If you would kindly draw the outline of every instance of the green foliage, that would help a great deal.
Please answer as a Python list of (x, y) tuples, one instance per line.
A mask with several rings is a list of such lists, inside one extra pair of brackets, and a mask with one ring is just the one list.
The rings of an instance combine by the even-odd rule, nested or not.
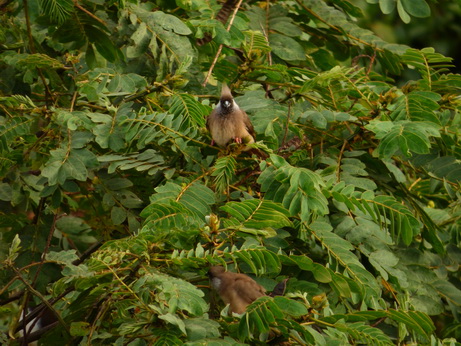
[(368, 3), (375, 4), (379, 4), (381, 11), (385, 14), (390, 14), (397, 6), (397, 11), (400, 17), (403, 22), (408, 23), (411, 21), (411, 17), (417, 17), (422, 18), (430, 16), (430, 8), (426, 1), (427, 0), (367, 0)]
[[(420, 50), (388, 42), (356, 23), (365, 13), (351, 1), (246, 1), (237, 12), (230, 26), (215, 19), (223, 2), (205, 0), (78, 2), (74, 1), (6, 2), (0, 18), (0, 261), (1, 343), (19, 343), (20, 317), (31, 316), (31, 306), (45, 306), (56, 316), (58, 327), (38, 333), (42, 344), (163, 344), (167, 345), (230, 344), (454, 344), (461, 336), (461, 279), (459, 272), (461, 258), (460, 191), (461, 172), (460, 105), (461, 76), (452, 72), (452, 60), (429, 47)], [(234, 143), (225, 148), (213, 147), (205, 127), (207, 117), (218, 98), (220, 82), (229, 83), (239, 107), (248, 113), (258, 136), (248, 151)], [(265, 296), (253, 301), (242, 316), (230, 316), (210, 288), (206, 274), (209, 266), (218, 264), (253, 277), (270, 292), (282, 280), (288, 279), (285, 296)], [(367, 0), (387, 15), (396, 9), (403, 22), (431, 15), (426, 0)], [(198, 40), (210, 35), (212, 41), (202, 45)], [(266, 158), (253, 154), (259, 150), (271, 154)]]

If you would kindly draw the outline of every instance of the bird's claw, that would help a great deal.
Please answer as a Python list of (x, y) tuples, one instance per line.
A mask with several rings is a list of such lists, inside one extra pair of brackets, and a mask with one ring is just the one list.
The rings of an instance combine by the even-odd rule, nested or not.
[(242, 138), (238, 137), (235, 137), (234, 140), (236, 143), (241, 144), (242, 144)]

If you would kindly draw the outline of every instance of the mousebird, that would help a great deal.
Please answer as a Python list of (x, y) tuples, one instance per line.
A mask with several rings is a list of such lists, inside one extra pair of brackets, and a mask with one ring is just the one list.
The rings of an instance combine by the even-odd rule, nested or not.
[(239, 143), (249, 144), (254, 143), (256, 135), (252, 124), (248, 116), (245, 111), (241, 110), (233, 98), (230, 90), (226, 84), (223, 84), (221, 96), (219, 103), (208, 117), (207, 120), (207, 127), (211, 134), (213, 140), (212, 144), (216, 143), (219, 147), (225, 147), (232, 141)]
[(208, 272), (208, 276), (210, 277), (212, 286), (218, 293), (225, 304), (229, 304), (229, 311), (235, 313), (241, 314), (245, 312), (247, 306), (260, 297), (265, 295), (265, 289), (255, 281), (247, 275), (230, 272), (226, 272), (223, 266), (212, 266)]

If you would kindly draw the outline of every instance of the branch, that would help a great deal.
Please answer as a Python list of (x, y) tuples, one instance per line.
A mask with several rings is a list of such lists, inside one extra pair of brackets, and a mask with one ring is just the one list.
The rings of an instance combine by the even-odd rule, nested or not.
[[(211, 66), (207, 73), (207, 74), (203, 83), (201, 84), (204, 88), (208, 82), (208, 81), (220, 55), (223, 47), (222, 43), (219, 47)], [(226, 29), (229, 32), (234, 20), (237, 13), (243, 0), (239, 0), (239, 1), (235, 8), (228, 25)]]

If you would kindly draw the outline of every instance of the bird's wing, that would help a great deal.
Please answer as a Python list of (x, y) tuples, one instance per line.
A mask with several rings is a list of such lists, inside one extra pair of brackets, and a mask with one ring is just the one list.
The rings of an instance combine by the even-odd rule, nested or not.
[(211, 124), (210, 124), (213, 113), (213, 112), (209, 114), (206, 118), (206, 126), (208, 131), (210, 131), (210, 128)]
[(243, 120), (248, 132), (254, 139), (256, 142), (256, 134), (254, 128), (248, 115), (242, 109), (243, 116)]
[(236, 279), (234, 283), (234, 288), (239, 297), (247, 303), (249, 304), (258, 298), (265, 295), (265, 289), (249, 277), (243, 276)]

